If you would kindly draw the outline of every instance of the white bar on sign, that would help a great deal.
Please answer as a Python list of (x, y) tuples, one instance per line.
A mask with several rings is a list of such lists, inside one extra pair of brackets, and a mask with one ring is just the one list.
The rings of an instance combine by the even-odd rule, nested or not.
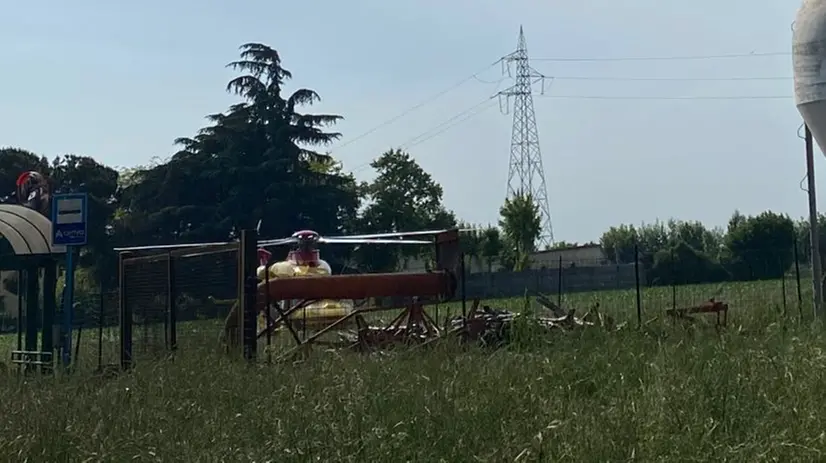
[(64, 224), (83, 223), (83, 215), (80, 213), (74, 213), (72, 214), (58, 214), (56, 222), (59, 224)]
[(69, 210), (81, 210), (82, 206), (82, 199), (64, 199), (58, 201), (57, 206), (57, 211), (59, 212)]

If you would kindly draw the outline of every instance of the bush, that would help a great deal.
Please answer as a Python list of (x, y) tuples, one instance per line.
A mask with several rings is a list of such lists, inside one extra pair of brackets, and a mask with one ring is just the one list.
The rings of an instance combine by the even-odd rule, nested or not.
[(654, 262), (649, 274), (653, 284), (669, 285), (674, 284), (694, 284), (706, 282), (716, 282), (723, 281), (729, 278), (729, 274), (722, 265), (703, 252), (697, 250), (682, 241), (654, 254)]

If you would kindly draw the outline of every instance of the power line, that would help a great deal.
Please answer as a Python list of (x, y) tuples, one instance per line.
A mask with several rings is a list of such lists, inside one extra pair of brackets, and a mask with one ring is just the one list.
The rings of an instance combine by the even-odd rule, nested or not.
[(731, 54), (703, 55), (646, 56), (640, 57), (550, 57), (530, 58), (531, 61), (576, 62), (596, 62), (619, 61), (661, 61), (684, 60), (701, 60), (749, 58), (779, 56), (790, 56), (792, 52), (751, 52), (753, 53)]
[(481, 83), (491, 85), (495, 84), (498, 85), (502, 83), (504, 81), (508, 79), (508, 77), (506, 76), (501, 77), (498, 79), (491, 81), (483, 80), (478, 77), (479, 76), (474, 76), (473, 79)]
[(391, 124), (414, 111), (432, 102), (473, 79), (478, 79), (478, 75), (489, 69), (500, 62), (496, 61), (459, 81), (447, 88), (411, 107), (372, 128), (334, 148), (336, 151), (373, 133), (379, 129)]
[[(778, 56), (790, 56), (791, 52), (755, 52), (753, 53), (706, 55), (621, 57), (558, 57), (530, 58), (534, 61), (579, 62), (642, 61), (703, 60), (748, 58)], [(495, 81), (486, 81), (478, 78), (483, 72), (502, 62), (501, 58), (439, 92), (334, 148), (335, 151), (370, 135), (378, 130), (391, 124), (472, 80), (485, 84), (501, 84), (506, 78), (502, 78)], [(548, 78), (555, 80), (592, 81), (773, 81), (791, 80), (791, 77), (773, 76), (697, 77), (621, 77), (579, 76), (557, 76)], [(544, 94), (535, 96), (542, 98), (596, 100), (742, 100), (791, 99), (791, 96), (623, 96), (597, 95), (552, 95)], [(458, 113), (449, 119), (410, 139), (400, 146), (407, 149), (425, 142), (480, 114), (493, 106), (490, 97)], [(356, 167), (355, 172), (369, 166), (369, 162)]]
[[(485, 105), (478, 105), (474, 107), (475, 111), (471, 112), (464, 112), (451, 119), (455, 121), (451, 124), (447, 124), (447, 120), (443, 126), (434, 128), (427, 132), (402, 145), (403, 148), (408, 149), (430, 140), (465, 122), (470, 119), (477, 116), (482, 113), (495, 106), (496, 106), (496, 102), (492, 102), (486, 99)], [(457, 120), (456, 120), (460, 115), (464, 116)], [(427, 134), (429, 136), (422, 137)]]
[[(467, 108), (425, 131), (401, 144), (399, 148), (408, 149), (423, 143), (432, 139), (463, 123), (472, 118), (477, 116), (497, 104), (493, 100), (497, 95), (493, 95)], [(351, 172), (358, 172), (368, 167), (372, 162), (372, 160), (355, 167)]]
[(750, 76), (728, 77), (614, 77), (584, 76), (548, 76), (549, 79), (556, 80), (589, 81), (784, 81), (793, 80), (792, 76)]
[[(601, 95), (566, 95), (535, 94), (535, 98), (590, 100), (688, 100), (697, 101), (720, 100), (769, 100), (792, 99), (792, 96), (772, 95), (748, 95), (736, 96), (732, 95), (706, 96), (623, 96)], [(491, 100), (499, 95), (498, 94), (481, 101), (457, 113), (448, 119), (409, 139), (399, 146), (404, 149), (408, 149), (428, 141), (481, 114), (497, 104)], [(351, 172), (358, 172), (368, 167), (372, 160), (355, 167)]]
[(620, 96), (598, 95), (552, 95), (547, 94), (543, 95), (535, 95), (539, 98), (568, 99), (608, 100), (766, 100), (793, 99), (793, 96), (771, 95), (764, 95), (720, 96)]
[[(562, 57), (532, 58), (531, 61), (569, 61), (576, 62), (599, 61), (645, 61), (668, 60), (693, 60), (742, 58), (768, 56), (789, 56), (790, 52), (769, 52), (762, 53), (710, 55), (668, 56), (630, 57)], [(500, 63), (501, 59), (490, 64), (426, 99), (347, 141), (335, 147), (334, 152), (368, 136), (447, 94), (471, 80), (475, 80), (484, 84), (501, 84), (505, 77), (494, 81), (487, 81), (479, 78), (479, 74)], [(711, 78), (669, 77), (662, 78), (648, 77), (609, 77), (587, 76), (557, 76), (550, 79), (557, 80), (588, 81), (774, 81), (789, 80), (793, 78), (776, 76), (762, 77), (753, 76)], [(654, 97), (636, 97), (632, 98), (624, 97), (562, 96), (548, 96), (553, 98), (604, 99), (675, 99), (670, 97), (666, 98)], [(732, 99), (715, 97), (709, 99)], [(770, 97), (774, 98), (786, 98), (784, 97)]]

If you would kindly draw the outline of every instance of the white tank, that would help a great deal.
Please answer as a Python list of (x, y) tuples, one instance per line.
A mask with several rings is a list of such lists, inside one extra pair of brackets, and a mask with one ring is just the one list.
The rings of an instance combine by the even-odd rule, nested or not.
[(795, 101), (803, 120), (807, 124), (822, 152), (826, 152), (826, 103), (826, 0), (804, 0), (798, 11), (793, 28), (793, 57)]

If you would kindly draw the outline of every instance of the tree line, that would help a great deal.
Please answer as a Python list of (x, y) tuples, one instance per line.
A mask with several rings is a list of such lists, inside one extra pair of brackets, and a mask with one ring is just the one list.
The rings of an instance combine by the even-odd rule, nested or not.
[[(32, 170), (46, 174), (55, 192), (87, 192), (89, 197), (89, 245), (82, 250), (79, 263), (91, 282), (114, 283), (116, 260), (111, 248), (121, 246), (222, 241), (236, 238), (240, 230), (258, 227), (263, 237), (284, 237), (299, 229), (312, 228), (324, 236), (459, 227), (477, 229), (463, 236), (464, 253), (488, 266), (519, 270), (529, 267), (541, 226), (539, 208), (529, 194), (518, 194), (500, 206), (500, 221), (494, 225), (470, 227), (443, 204), (443, 187), (418, 165), (412, 154), (398, 149), (387, 150), (370, 163), (376, 174), (371, 182), (358, 182), (329, 151), (323, 151), (343, 135), (333, 129), (342, 115), (313, 113), (308, 109), (321, 98), (315, 90), (300, 87), (287, 92), (292, 74), (283, 64), (277, 50), (259, 42), (241, 45), (239, 59), (228, 64), (239, 73), (224, 88), (240, 100), (224, 111), (207, 116), (207, 124), (193, 135), (175, 140), (179, 150), (168, 159), (120, 170), (84, 155), (62, 155), (51, 160), (20, 148), (0, 149), (0, 202), (15, 202), (15, 180), (21, 172)], [(805, 226), (781, 215), (768, 212), (755, 217), (734, 214), (726, 230), (708, 229), (700, 223), (672, 221), (636, 227), (625, 225), (610, 228), (599, 240), (608, 260), (617, 264), (634, 262), (635, 248), (652, 283), (714, 281), (725, 278), (747, 279), (777, 277), (792, 263), (796, 240), (805, 256)], [(334, 266), (355, 267), (364, 271), (392, 270), (406, 259), (426, 257), (433, 251), (415, 247), (363, 246), (357, 249), (331, 247), (323, 251)]]
[[(752, 216), (747, 216), (735, 210), (726, 227), (709, 228), (700, 222), (671, 220), (638, 226), (624, 225), (612, 227), (601, 236), (600, 244), (608, 260), (615, 264), (639, 263), (646, 271), (647, 284), (682, 284), (716, 282), (727, 280), (754, 280), (779, 278), (791, 270), (794, 264), (807, 265), (811, 260), (808, 219), (793, 220), (787, 215), (768, 211)], [(819, 217), (820, 251), (822, 256), (826, 256), (826, 218), (822, 213)]]

